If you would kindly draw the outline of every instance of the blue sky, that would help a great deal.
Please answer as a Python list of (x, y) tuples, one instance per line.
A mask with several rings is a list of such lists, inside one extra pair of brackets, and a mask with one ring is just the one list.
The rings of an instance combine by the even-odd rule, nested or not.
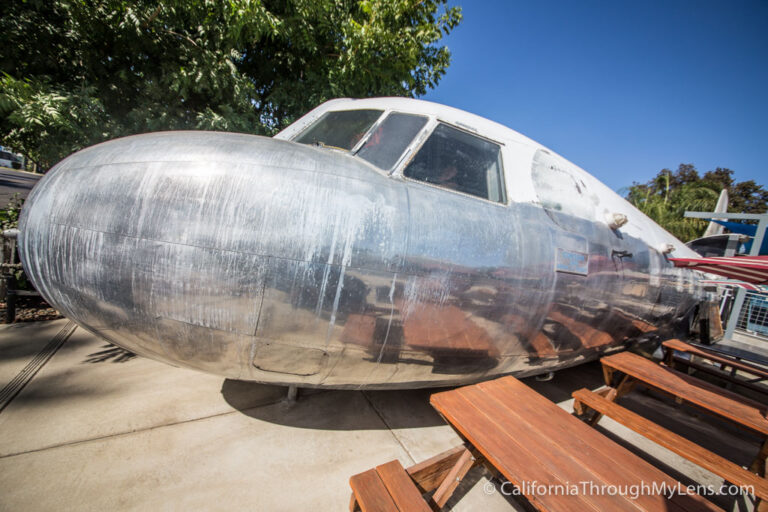
[(679, 163), (693, 163), (701, 173), (716, 167), (729, 167), (738, 181), (753, 179), (768, 188), (768, 1), (721, 0), (613, 1), (537, 1), (468, 0), (450, 3), (462, 5), (464, 20), (444, 41), (452, 53), (452, 64), (436, 89), (422, 98), (450, 105), (498, 121), (549, 147), (597, 177), (614, 190), (651, 179), (662, 168), (676, 169)]

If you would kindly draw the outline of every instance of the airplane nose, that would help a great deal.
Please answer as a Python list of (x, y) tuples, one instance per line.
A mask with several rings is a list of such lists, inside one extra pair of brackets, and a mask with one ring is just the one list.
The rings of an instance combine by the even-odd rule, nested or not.
[[(19, 245), (23, 265), (34, 286), (59, 311), (85, 328), (131, 351), (173, 364), (191, 367), (234, 378), (247, 378), (253, 371), (253, 354), (258, 352), (260, 320), (265, 290), (271, 301), (279, 301), (288, 276), (283, 271), (292, 267), (295, 272), (312, 265), (392, 270), (400, 264), (404, 233), (387, 220), (398, 213), (365, 178), (388, 180), (347, 155), (270, 138), (226, 133), (196, 132), (165, 132), (123, 138), (88, 148), (63, 160), (42, 179), (30, 195), (21, 215)], [(269, 335), (278, 339), (283, 334), (270, 331)], [(327, 343), (324, 334), (317, 343)]]

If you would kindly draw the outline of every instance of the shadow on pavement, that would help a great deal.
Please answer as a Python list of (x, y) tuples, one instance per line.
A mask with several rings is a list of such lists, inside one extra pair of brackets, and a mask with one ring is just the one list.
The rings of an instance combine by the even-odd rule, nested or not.
[(598, 360), (573, 367), (564, 369), (556, 372), (551, 380), (542, 382), (537, 381), (535, 377), (530, 377), (522, 379), (523, 382), (537, 392), (555, 403), (563, 402), (572, 398), (572, 393), (578, 389), (585, 388), (592, 390), (598, 389), (604, 385), (602, 368)]
[[(428, 402), (430, 393), (436, 390), (362, 391), (338, 390), (300, 389), (298, 399), (292, 402), (286, 401), (287, 387), (226, 379), (222, 387), (222, 395), (228, 404), (246, 416), (276, 424), (305, 429), (340, 430), (375, 430), (430, 427), (444, 424), (443, 420), (433, 411)], [(254, 406), (253, 395), (265, 397), (263, 403)]]
[[(445, 425), (444, 421), (431, 406), (429, 402), (430, 395), (450, 388), (374, 391), (299, 389), (299, 398), (294, 402), (286, 402), (287, 387), (226, 379), (220, 392), (229, 405), (246, 415), (256, 419), (298, 428), (344, 430), (377, 429), (399, 429), (418, 428)], [(572, 392), (583, 387), (595, 389), (602, 385), (602, 374), (599, 364), (592, 363), (556, 372), (553, 381), (539, 382), (532, 378), (525, 379), (526, 383), (551, 400), (558, 402), (569, 399)], [(266, 397), (263, 403), (254, 405), (254, 396)], [(371, 422), (372, 415), (364, 413), (366, 409), (378, 416), (378, 420)]]
[(103, 350), (89, 354), (87, 359), (83, 362), (90, 363), (100, 363), (104, 362), (123, 363), (137, 357), (136, 354), (117, 346), (108, 343), (102, 347)]
[[(58, 320), (37, 322), (6, 324), (2, 332), (2, 344), (0, 344), (0, 359), (7, 361), (15, 359), (24, 359), (31, 358), (38, 354), (67, 323)], [(68, 339), (67, 343), (72, 342)]]

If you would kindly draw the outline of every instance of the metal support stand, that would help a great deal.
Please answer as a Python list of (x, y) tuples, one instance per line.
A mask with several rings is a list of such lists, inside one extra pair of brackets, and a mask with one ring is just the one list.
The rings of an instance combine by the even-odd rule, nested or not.
[[(2, 232), (2, 237), (0, 243), (0, 279), (2, 292), (0, 299), (4, 299), (6, 303), (6, 307), (2, 317), (3, 324), (14, 323), (16, 312), (16, 281), (14, 273), (14, 268), (16, 265), (16, 238), (18, 234), (18, 230), (7, 230)], [(6, 251), (9, 255), (7, 263), (6, 261)]]
[(552, 380), (554, 377), (555, 372), (549, 372), (535, 376), (535, 380), (541, 382), (546, 382)]
[(290, 385), (288, 388), (287, 394), (285, 400), (285, 401), (289, 403), (293, 403), (296, 402), (298, 395), (298, 387), (295, 385)]
[(738, 288), (736, 291), (735, 299), (733, 304), (724, 335), (724, 339), (732, 339), (741, 311), (745, 301), (746, 294), (746, 290), (742, 288)]

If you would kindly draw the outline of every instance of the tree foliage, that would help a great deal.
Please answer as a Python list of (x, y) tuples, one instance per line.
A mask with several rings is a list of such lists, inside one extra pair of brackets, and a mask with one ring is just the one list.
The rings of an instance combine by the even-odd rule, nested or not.
[(721, 189), (727, 189), (729, 196), (729, 212), (748, 213), (765, 213), (768, 209), (768, 191), (753, 180), (737, 182), (733, 179), (733, 170), (719, 167), (700, 176), (693, 164), (680, 164), (676, 172), (664, 168), (651, 180), (645, 184), (634, 183), (628, 190), (626, 199), (668, 231), (681, 240), (688, 241), (702, 236), (708, 225), (708, 221), (683, 217), (686, 211), (714, 211)]
[(75, 149), (117, 136), (166, 129), (206, 129), (271, 134), (311, 108), (332, 97), (419, 96), (438, 83), (450, 63), (450, 52), (438, 42), (461, 21), (460, 8), (446, 6), (447, 0), (8, 0), (0, 3), (0, 111), (7, 120), (0, 129), (2, 142), (47, 167)]

